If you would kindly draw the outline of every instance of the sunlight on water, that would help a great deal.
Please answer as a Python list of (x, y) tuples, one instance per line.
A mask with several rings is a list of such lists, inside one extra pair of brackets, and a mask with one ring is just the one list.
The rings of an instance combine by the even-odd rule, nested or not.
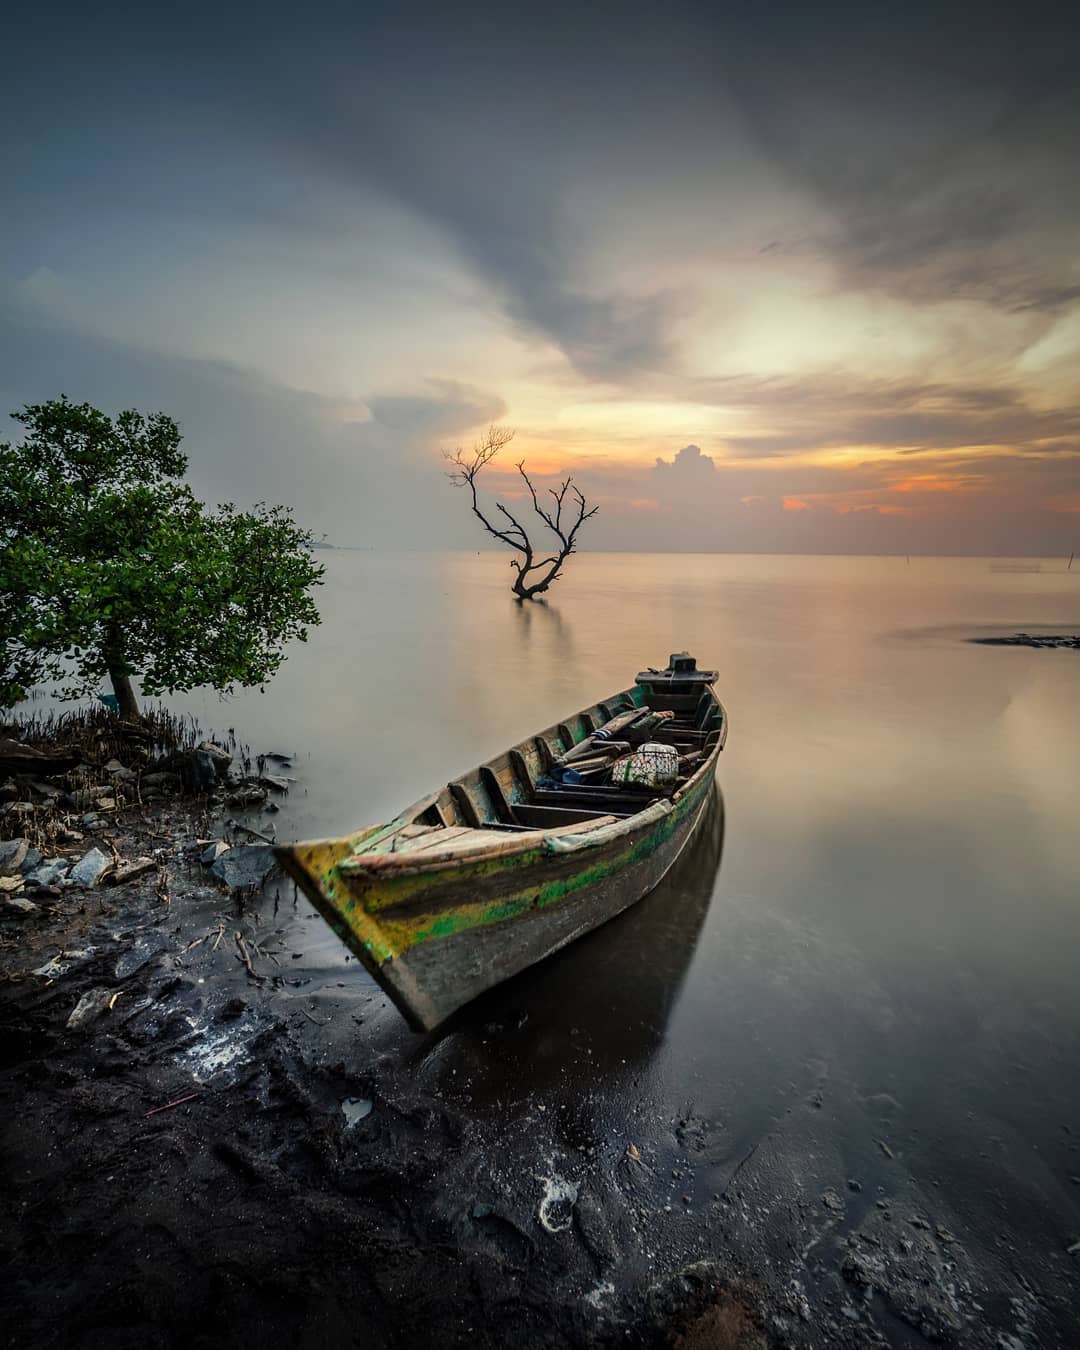
[[(636, 671), (684, 647), (721, 672), (717, 687), (732, 725), (719, 773), (725, 811), (659, 890), (629, 915), (491, 996), (427, 1057), (427, 1072), (449, 1085), (463, 1063), (476, 1100), (514, 1100), (552, 1091), (608, 1120), (670, 1117), (688, 1103), (711, 1122), (704, 1148), (725, 1162), (799, 1102), (812, 1101), (846, 1171), (870, 1178), (894, 1155), (958, 1213), (1009, 1179), (1011, 1202), (1066, 1239), (1072, 1223), (1068, 1177), (1080, 1171), (1069, 1128), (1080, 1132), (1080, 1092), (1074, 1072), (1080, 1025), (1080, 829), (1080, 653), (970, 645), (968, 636), (1018, 631), (1080, 631), (1080, 574), (1048, 561), (1039, 572), (1002, 570), (983, 560), (592, 555), (576, 558), (548, 606), (517, 607), (509, 596), (506, 559), (493, 555), (391, 556), (328, 552), (322, 624), (264, 695), (243, 694), (224, 708), (211, 697), (186, 702), (207, 726), (233, 725), (255, 749), (295, 752), (299, 782), (276, 820), (280, 837), (326, 835), (387, 818), (425, 792), (526, 735), (631, 682)], [(339, 947), (300, 902), (308, 968), (346, 969)], [(509, 1062), (484, 1028), (513, 1017), (526, 1026), (527, 1054)]]

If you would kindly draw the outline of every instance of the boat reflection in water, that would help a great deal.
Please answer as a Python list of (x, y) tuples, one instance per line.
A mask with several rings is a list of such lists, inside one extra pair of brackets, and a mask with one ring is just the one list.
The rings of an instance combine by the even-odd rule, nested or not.
[(587, 1095), (619, 1079), (640, 1074), (643, 1065), (663, 1041), (667, 1021), (685, 977), (708, 911), (721, 859), (724, 817), (721, 791), (715, 786), (704, 803), (701, 821), (686, 848), (652, 893), (600, 928), (477, 999), (425, 1042), (416, 1055), (425, 1077), (431, 1076), (451, 1095), (467, 1092), (472, 1102), (506, 1104), (548, 1090)]

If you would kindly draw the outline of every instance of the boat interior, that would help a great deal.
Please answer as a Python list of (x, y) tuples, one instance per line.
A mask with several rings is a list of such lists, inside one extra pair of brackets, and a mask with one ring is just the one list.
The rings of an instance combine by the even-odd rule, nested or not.
[[(397, 827), (371, 841), (365, 853), (415, 853), (492, 843), (492, 836), (541, 831), (576, 835), (634, 816), (658, 800), (678, 793), (713, 757), (726, 738), (726, 714), (710, 687), (716, 672), (697, 672), (697, 679), (663, 680), (668, 672), (644, 672), (635, 686), (599, 703), (533, 737), (448, 784), (442, 791), (418, 804)], [(647, 727), (647, 750), (670, 745), (671, 776), (665, 782), (614, 782), (594, 755), (594, 746), (618, 754), (631, 746), (614, 738)], [(565, 774), (574, 763), (585, 766), (581, 773)]]

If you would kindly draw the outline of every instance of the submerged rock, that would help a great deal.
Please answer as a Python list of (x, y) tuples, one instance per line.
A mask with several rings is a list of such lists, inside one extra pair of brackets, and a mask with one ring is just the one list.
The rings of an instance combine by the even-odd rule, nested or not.
[(231, 847), (224, 852), (212, 863), (211, 872), (231, 890), (254, 889), (262, 886), (276, 865), (271, 846), (250, 844)]
[(1080, 650), (1080, 635), (1042, 634), (1030, 634), (1022, 632), (1007, 636), (996, 636), (970, 639), (979, 645), (1022, 646), (1049, 649), (1069, 649)]

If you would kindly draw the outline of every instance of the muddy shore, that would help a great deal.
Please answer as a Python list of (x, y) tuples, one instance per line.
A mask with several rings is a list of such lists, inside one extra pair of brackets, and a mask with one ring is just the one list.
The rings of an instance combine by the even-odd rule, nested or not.
[[(658, 958), (704, 918), (698, 879), (719, 861), (723, 823), (718, 801), (701, 840), (656, 892), (618, 922), (484, 999), (438, 1035), (413, 1037), (355, 962), (312, 970), (294, 945), (301, 899), (273, 880), (258, 896), (231, 895), (206, 867), (208, 804), (194, 801), (154, 813), (119, 813), (98, 842), (127, 858), (153, 856), (157, 866), (123, 884), (64, 888), (34, 913), (0, 917), (0, 1101), (3, 1111), (0, 1240), (5, 1345), (98, 1347), (280, 1344), (808, 1347), (940, 1344), (1001, 1349), (1073, 1343), (1077, 1256), (1025, 1244), (1026, 1215), (993, 1229), (952, 1211), (907, 1169), (884, 1102), (854, 1105), (829, 1081), (792, 1084), (788, 1106), (747, 1139), (686, 1107), (673, 1115), (634, 1090), (639, 1066), (658, 1038), (681, 973)], [(867, 1114), (867, 1151), (860, 1159), (839, 1155), (837, 1116), (859, 1109)], [(627, 979), (626, 951), (639, 953), (639, 978)]]

